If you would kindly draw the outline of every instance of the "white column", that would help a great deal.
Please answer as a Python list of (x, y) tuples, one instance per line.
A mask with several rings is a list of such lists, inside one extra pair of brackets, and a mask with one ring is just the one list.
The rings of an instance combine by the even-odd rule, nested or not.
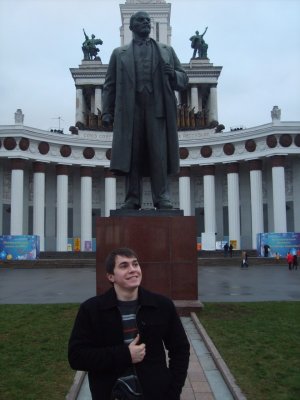
[(24, 160), (20, 159), (11, 159), (11, 166), (12, 169), (11, 174), (11, 220), (10, 235), (23, 235), (23, 203), (24, 175), (24, 170), (25, 164)]
[(262, 164), (261, 160), (254, 160), (249, 162), (250, 170), (250, 181), (251, 203), (251, 210), (252, 232), (252, 248), (256, 250), (256, 244), (257, 234), (264, 232), (263, 207), (262, 177)]
[(299, 233), (300, 229), (300, 209), (299, 205), (300, 193), (300, 184), (299, 186), (300, 179), (300, 158), (297, 158), (293, 160), (293, 200), (294, 220), (294, 231)]
[(203, 175), (204, 195), (204, 221), (205, 233), (216, 233), (216, 219), (215, 196), (215, 169), (213, 165), (211, 166), (204, 166), (203, 171), (204, 177)]
[(239, 167), (237, 163), (233, 163), (228, 165), (227, 174), (228, 196), (228, 211), (229, 233), (229, 240), (235, 240), (237, 244), (236, 249), (240, 249), (240, 217), (239, 186), (239, 175), (238, 173)]
[(116, 177), (108, 170), (110, 169), (105, 169), (105, 217), (109, 217), (110, 215), (110, 210), (115, 210), (116, 208)]
[(45, 251), (45, 164), (40, 162), (35, 162), (33, 165), (33, 173), (34, 171), (33, 180), (33, 234), (39, 236), (40, 242), (40, 251)]
[(190, 168), (188, 167), (182, 167), (181, 169), (180, 167), (179, 186), (179, 203), (180, 209), (182, 209), (184, 213), (184, 216), (191, 216), (191, 203), (190, 182)]
[(83, 89), (80, 87), (76, 87), (76, 112), (75, 121), (85, 123), (84, 112), (84, 106)]
[(98, 108), (101, 112), (102, 110), (102, 99), (101, 101), (102, 95), (102, 89), (100, 87), (96, 87), (95, 90), (95, 105), (94, 114), (97, 115), (98, 115)]
[(273, 202), (274, 224), (274, 232), (281, 233), (287, 233), (286, 203), (285, 184), (284, 156), (276, 156), (272, 158), (272, 176), (273, 198)]
[(196, 114), (199, 110), (199, 103), (198, 90), (197, 86), (192, 86), (191, 89), (191, 106), (192, 110), (194, 107), (194, 111)]
[(81, 173), (81, 251), (85, 251), (85, 242), (88, 241), (92, 244), (92, 169), (88, 167), (81, 167), (80, 171)]
[(57, 205), (56, 228), (56, 251), (67, 251), (68, 237), (68, 167), (64, 165), (56, 165), (57, 183)]
[(209, 122), (214, 121), (212, 120), (218, 121), (218, 114), (217, 95), (217, 88), (216, 86), (212, 86), (210, 89), (209, 102)]

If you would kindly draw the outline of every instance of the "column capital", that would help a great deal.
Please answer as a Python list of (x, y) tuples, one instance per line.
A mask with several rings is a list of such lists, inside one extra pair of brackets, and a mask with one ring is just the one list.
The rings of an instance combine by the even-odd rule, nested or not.
[(280, 155), (275, 155), (277, 156), (272, 156), (271, 159), (272, 167), (284, 167), (285, 165), (285, 158), (287, 157)]
[(67, 165), (59, 164), (57, 165), (56, 166), (56, 175), (67, 175), (68, 177), (69, 173), (69, 167)]
[(227, 174), (232, 173), (239, 173), (239, 163), (228, 163), (227, 166), (226, 164)]
[(180, 167), (179, 177), (190, 177), (191, 175), (191, 168), (189, 167)]
[(92, 177), (92, 167), (82, 166), (80, 168), (80, 176), (83, 177)]
[(116, 177), (113, 172), (111, 172), (109, 168), (104, 168), (104, 174), (105, 178), (111, 178), (115, 177), (114, 178)]
[(14, 170), (24, 170), (25, 168), (25, 161), (24, 159), (14, 158), (15, 159), (11, 159), (11, 169)]
[(32, 167), (33, 165), (33, 172), (36, 173), (40, 172), (44, 173), (46, 170), (46, 163), (40, 162), (36, 161), (38, 162), (33, 162)]
[(261, 171), (262, 169), (262, 160), (260, 159), (256, 159), (254, 160), (249, 160), (248, 162), (249, 170), (252, 171), (256, 170), (257, 171)]
[(202, 172), (203, 176), (209, 175), (213, 175), (214, 177), (215, 173), (215, 165), (205, 165), (203, 166), (202, 167)]

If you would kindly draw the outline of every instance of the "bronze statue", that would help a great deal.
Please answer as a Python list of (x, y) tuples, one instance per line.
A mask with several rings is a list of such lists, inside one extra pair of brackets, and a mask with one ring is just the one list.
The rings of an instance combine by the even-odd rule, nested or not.
[(82, 49), (84, 56), (84, 60), (96, 60), (101, 61), (100, 57), (97, 55), (99, 51), (99, 49), (95, 46), (98, 45), (102, 45), (103, 41), (100, 39), (95, 39), (95, 35), (93, 34), (92, 34), (90, 39), (88, 35), (87, 35), (84, 29), (83, 30), (85, 36), (85, 40), (82, 45)]
[(179, 173), (179, 149), (177, 129), (177, 111), (174, 90), (180, 91), (186, 89), (188, 82), (188, 78), (177, 57), (172, 47), (157, 42), (149, 37), (151, 29), (150, 17), (148, 13), (140, 11), (131, 16), (130, 23), (130, 29), (133, 33), (133, 39), (130, 44), (115, 49), (111, 56), (102, 93), (102, 126), (108, 126), (113, 122), (113, 136), (110, 169), (116, 174), (126, 175), (126, 193), (125, 202), (122, 208), (127, 209), (140, 209), (142, 202), (142, 176), (150, 176), (153, 203), (155, 208), (162, 209), (172, 209), (168, 187), (168, 176)]
[(198, 53), (198, 58), (204, 59), (207, 58), (207, 52), (208, 46), (204, 40), (203, 37), (205, 34), (208, 28), (207, 26), (205, 29), (205, 30), (202, 35), (199, 35), (199, 31), (196, 31), (194, 35), (190, 38), (191, 44), (191, 46), (194, 50), (192, 58), (195, 59), (196, 57), (197, 51)]

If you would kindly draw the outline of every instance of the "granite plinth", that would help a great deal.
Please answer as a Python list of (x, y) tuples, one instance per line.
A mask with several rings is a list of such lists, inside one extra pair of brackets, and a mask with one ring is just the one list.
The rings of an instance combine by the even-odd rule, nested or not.
[(97, 217), (96, 228), (97, 247), (96, 256), (96, 271), (97, 293), (103, 293), (111, 286), (107, 279), (104, 265), (107, 254), (112, 250), (118, 247), (130, 247), (138, 254), (143, 273), (142, 286), (150, 290), (166, 295), (174, 300), (198, 300), (197, 256), (196, 235), (196, 224), (195, 217), (173, 216), (157, 216), (152, 218), (143, 216), (114, 216), (106, 218)]
[(111, 210), (110, 212), (110, 216), (133, 216), (137, 217), (146, 216), (152, 217), (165, 216), (183, 216), (183, 210), (179, 209), (141, 209), (137, 210), (125, 209), (118, 209), (116, 210)]

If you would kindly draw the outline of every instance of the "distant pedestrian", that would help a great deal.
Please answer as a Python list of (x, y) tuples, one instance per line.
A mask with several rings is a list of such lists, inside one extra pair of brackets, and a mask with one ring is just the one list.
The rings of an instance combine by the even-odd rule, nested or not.
[(233, 255), (233, 246), (231, 243), (229, 246), (229, 252), (231, 258)]
[(229, 246), (227, 242), (226, 242), (223, 248), (224, 250), (224, 256), (227, 257), (228, 256)]
[(297, 271), (298, 263), (297, 258), (297, 254), (294, 254), (293, 257), (293, 269), (296, 269)]
[(241, 268), (248, 268), (248, 256), (246, 251), (242, 251), (242, 255)]
[(289, 270), (292, 270), (293, 260), (294, 259), (293, 255), (289, 252), (288, 251), (286, 258), (288, 264)]
[(268, 257), (269, 255), (270, 246), (267, 244), (265, 244), (264, 247), (264, 257)]

